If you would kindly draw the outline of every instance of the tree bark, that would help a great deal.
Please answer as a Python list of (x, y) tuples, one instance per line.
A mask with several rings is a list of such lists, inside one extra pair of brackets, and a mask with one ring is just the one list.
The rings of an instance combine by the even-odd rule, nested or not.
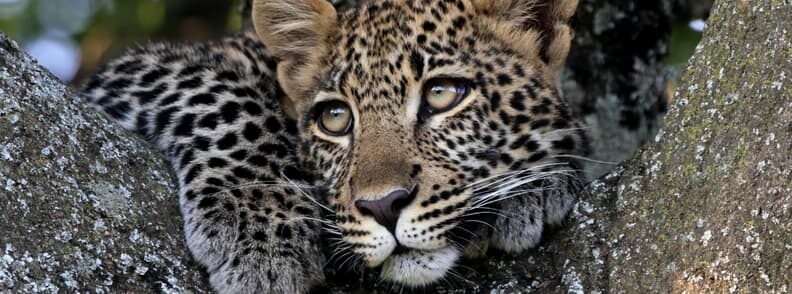
[(547, 244), (548, 252), (561, 256), (555, 267), (567, 269), (560, 281), (579, 281), (574, 288), (586, 291), (653, 293), (657, 292), (720, 293), (727, 292), (758, 293), (787, 292), (792, 286), (792, 255), (788, 254), (792, 248), (792, 163), (792, 97), (790, 78), (792, 67), (792, 35), (789, 30), (792, 6), (789, 2), (765, 0), (761, 1), (716, 1), (704, 38), (688, 65), (664, 126), (654, 141), (616, 171), (592, 185), (591, 196), (578, 204), (569, 227)]
[(655, 141), (629, 163), (619, 182), (612, 209), (616, 215), (608, 236), (610, 286), (616, 289), (635, 289), (639, 292), (672, 290), (676, 292), (722, 292), (729, 290), (752, 293), (787, 292), (792, 286), (792, 255), (788, 254), (792, 249), (792, 120), (792, 44), (792, 4), (788, 1), (716, 1), (704, 38), (688, 65), (664, 128)]
[[(792, 151), (792, 93), (790, 83), (792, 53), (790, 33), (792, 6), (788, 1), (761, 0), (757, 1), (718, 1), (710, 17), (709, 27), (686, 71), (663, 130), (650, 145), (616, 171), (590, 185), (589, 194), (577, 204), (565, 226), (548, 235), (539, 248), (518, 256), (496, 255), (466, 262), (442, 289), (475, 292), (543, 291), (548, 292), (705, 292), (785, 292), (792, 288), (789, 271), (792, 266), (792, 229)], [(147, 145), (88, 109), (58, 81), (36, 65), (14, 43), (0, 37), (0, 205), (0, 291), (114, 291), (147, 292), (165, 290), (206, 292), (205, 279), (184, 248), (174, 185), (168, 167)], [(385, 290), (391, 287), (335, 274), (329, 292)]]
[(176, 186), (169, 167), (161, 157), (145, 143), (87, 107), (55, 77), (43, 69), (14, 43), (0, 33), (0, 292), (100, 292), (205, 291), (207, 287), (200, 269), (190, 259), (182, 235), (182, 222), (176, 196)]

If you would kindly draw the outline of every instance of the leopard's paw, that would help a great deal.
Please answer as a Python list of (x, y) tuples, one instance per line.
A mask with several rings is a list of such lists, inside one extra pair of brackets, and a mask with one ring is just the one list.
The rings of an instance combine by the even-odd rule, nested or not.
[(324, 281), (323, 260), (320, 256), (310, 256), (313, 254), (298, 253), (288, 248), (274, 248), (270, 249), (256, 248), (246, 248), (234, 253), (221, 267), (210, 273), (210, 282), (213, 288), (219, 293), (307, 293), (313, 287), (319, 285)]

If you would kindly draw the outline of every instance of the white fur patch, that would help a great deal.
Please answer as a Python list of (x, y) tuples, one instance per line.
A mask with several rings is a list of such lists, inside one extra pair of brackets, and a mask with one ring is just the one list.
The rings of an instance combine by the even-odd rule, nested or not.
[(461, 254), (456, 248), (451, 247), (447, 247), (442, 249), (430, 251), (424, 251), (412, 250), (404, 254), (394, 255), (387, 259), (383, 265), (381, 275), (381, 279), (408, 286), (417, 287), (431, 284), (444, 277), (449, 269), (453, 266)]

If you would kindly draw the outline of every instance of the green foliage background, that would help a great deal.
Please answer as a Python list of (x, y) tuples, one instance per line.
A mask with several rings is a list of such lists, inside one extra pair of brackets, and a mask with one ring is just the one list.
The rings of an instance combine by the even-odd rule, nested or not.
[(123, 49), (136, 44), (152, 41), (170, 40), (197, 41), (215, 38), (240, 30), (241, 21), (238, 11), (238, 1), (216, 0), (0, 0), (0, 30), (23, 46), (54, 30), (64, 33), (79, 46), (81, 55), (80, 69), (73, 80), (78, 81), (108, 59), (119, 54)]

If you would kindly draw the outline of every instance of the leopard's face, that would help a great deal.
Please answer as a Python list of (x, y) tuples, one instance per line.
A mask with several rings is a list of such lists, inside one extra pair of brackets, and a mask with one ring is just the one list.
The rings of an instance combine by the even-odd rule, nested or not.
[[(586, 148), (581, 128), (571, 117), (557, 91), (557, 72), (545, 51), (553, 48), (523, 23), (511, 25), (488, 11), (488, 1), (437, 0), (429, 1), (383, 1), (340, 16), (325, 37), (319, 39), (322, 54), (279, 68), (279, 80), (294, 102), (301, 127), (301, 158), (314, 164), (321, 175), (320, 187), (334, 213), (331, 231), (339, 237), (338, 250), (354, 252), (353, 261), (371, 267), (382, 267), (382, 278), (416, 287), (441, 279), (466, 249), (490, 245), (512, 252), (535, 246), (545, 223), (559, 223), (574, 200), (577, 189), (575, 179), (580, 168), (574, 156)], [(301, 77), (302, 83), (284, 80)]]

